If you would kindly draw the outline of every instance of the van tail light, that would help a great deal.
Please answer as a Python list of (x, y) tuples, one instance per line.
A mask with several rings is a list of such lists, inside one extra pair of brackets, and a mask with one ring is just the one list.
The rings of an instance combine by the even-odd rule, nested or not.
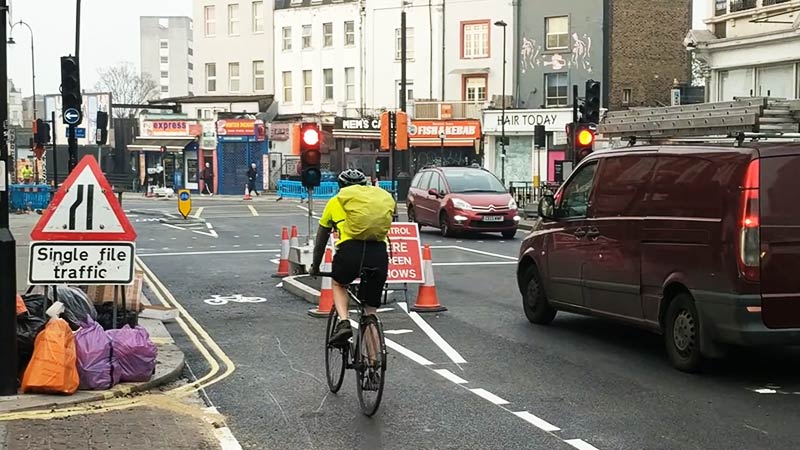
[(741, 211), (739, 227), (738, 262), (740, 272), (745, 279), (751, 281), (760, 281), (760, 211), (759, 207), (760, 169), (759, 159), (755, 159), (750, 162), (745, 176), (741, 194)]

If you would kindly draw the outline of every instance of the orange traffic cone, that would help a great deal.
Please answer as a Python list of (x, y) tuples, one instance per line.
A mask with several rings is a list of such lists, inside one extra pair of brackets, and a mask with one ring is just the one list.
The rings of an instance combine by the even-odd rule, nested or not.
[(435, 286), (430, 247), (426, 244), (423, 249), (423, 266), (424, 280), (423, 284), (419, 286), (418, 295), (415, 304), (410, 309), (417, 312), (438, 312), (447, 311), (447, 308), (439, 304), (438, 297)]
[(299, 245), (298, 230), (296, 225), (292, 225), (291, 232), (290, 246), (293, 247), (299, 247)]
[(277, 272), (272, 277), (284, 277), (289, 275), (289, 263), (288, 259), (289, 255), (289, 245), (290, 247), (288, 232), (287, 227), (282, 227), (282, 232), (281, 253)]
[[(321, 284), (318, 307), (308, 311), (308, 314), (313, 317), (327, 317), (330, 313), (334, 305), (332, 285), (331, 277), (327, 277), (322, 277)], [(324, 261), (320, 270), (322, 272), (330, 272), (332, 269), (332, 250), (329, 246), (325, 252)]]
[(245, 191), (243, 200), (252, 200), (252, 198), (249, 191), (247, 184), (245, 187)]

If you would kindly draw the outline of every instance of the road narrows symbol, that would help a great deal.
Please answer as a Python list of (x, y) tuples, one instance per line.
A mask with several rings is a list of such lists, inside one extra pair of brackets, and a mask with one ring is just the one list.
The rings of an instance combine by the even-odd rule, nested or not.
[(76, 223), (76, 212), (78, 208), (83, 202), (83, 191), (84, 185), (77, 185), (77, 197), (75, 201), (71, 206), (69, 212), (69, 221), (68, 230), (75, 230)]

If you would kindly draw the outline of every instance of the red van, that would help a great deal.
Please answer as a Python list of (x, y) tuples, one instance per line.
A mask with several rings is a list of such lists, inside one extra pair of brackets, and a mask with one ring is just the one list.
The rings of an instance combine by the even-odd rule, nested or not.
[(582, 161), (554, 196), (546, 196), (540, 201), (538, 226), (524, 239), (520, 249), (517, 278), (526, 317), (535, 324), (550, 324), (558, 310), (605, 317), (663, 334), (668, 355), (675, 368), (689, 372), (700, 370), (704, 359), (723, 356), (726, 346), (800, 345), (800, 144), (757, 144), (736, 147), (647, 146), (597, 152)]

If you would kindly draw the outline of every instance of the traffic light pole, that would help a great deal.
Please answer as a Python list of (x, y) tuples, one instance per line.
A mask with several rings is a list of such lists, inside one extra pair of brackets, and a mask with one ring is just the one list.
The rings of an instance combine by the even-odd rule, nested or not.
[[(70, 174), (77, 164), (77, 152), (78, 148), (76, 136), (75, 125), (68, 125), (68, 154), (69, 152), (68, 161), (68, 174)], [(163, 162), (162, 165), (163, 168)]]
[(57, 190), (59, 181), (58, 180), (58, 168), (57, 147), (56, 138), (57, 140), (56, 125), (56, 116), (55, 111), (51, 111), (51, 118), (52, 130), (51, 128), (52, 136), (53, 164), (54, 168), (53, 175), (54, 186)]
[(573, 85), (573, 118), (571, 130), (571, 136), (570, 160), (573, 165), (573, 171), (577, 160), (577, 145), (576, 140), (578, 124), (578, 85)]
[(8, 96), (7, 75), (7, 29), (6, 25), (8, 11), (7, 0), (0, 0), (0, 21), (3, 25), (0, 29), (0, 129), (0, 175), (4, 178), (0, 184), (0, 268), (0, 337), (0, 354), (2, 358), (0, 362), (0, 395), (16, 395), (18, 371), (16, 325), (16, 243), (10, 229), (9, 216), (9, 194), (8, 190), (9, 180), (8, 174), (9, 162), (9, 155), (7, 143)]
[(308, 229), (306, 245), (311, 245), (312, 241), (312, 235), (313, 231), (312, 227), (313, 223), (313, 197), (314, 187), (308, 187)]

